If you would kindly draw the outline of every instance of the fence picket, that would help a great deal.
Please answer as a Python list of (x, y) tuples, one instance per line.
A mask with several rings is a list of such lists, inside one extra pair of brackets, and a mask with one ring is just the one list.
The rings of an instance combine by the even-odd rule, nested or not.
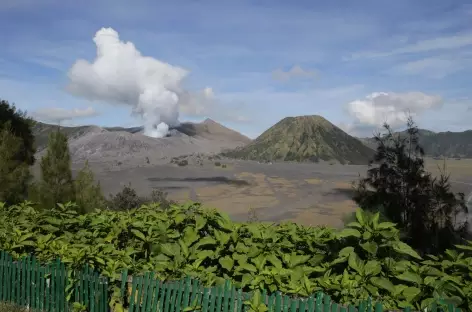
[(38, 295), (39, 303), (38, 308), (42, 311), (44, 311), (44, 306), (45, 306), (44, 302), (45, 290), (45, 269), (46, 268), (43, 267), (39, 268), (39, 297)]
[(152, 300), (151, 309), (152, 312), (156, 312), (158, 306), (160, 291), (161, 290), (160, 286), (160, 282), (156, 279), (154, 279), (153, 284), (154, 284), (154, 288)]
[(147, 293), (146, 308), (144, 312), (152, 312), (151, 308), (153, 295), (154, 293), (154, 286), (155, 288), (154, 277), (152, 273), (151, 275), (150, 273), (148, 282)]

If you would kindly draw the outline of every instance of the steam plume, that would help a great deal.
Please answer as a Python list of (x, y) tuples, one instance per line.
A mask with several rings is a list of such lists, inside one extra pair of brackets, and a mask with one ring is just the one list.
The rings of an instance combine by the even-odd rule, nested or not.
[[(182, 80), (189, 74), (186, 70), (166, 63), (150, 57), (142, 56), (133, 43), (120, 41), (119, 34), (111, 28), (103, 28), (98, 31), (93, 39), (97, 48), (97, 55), (92, 64), (85, 60), (77, 60), (68, 73), (69, 80), (68, 91), (75, 95), (92, 100), (123, 104), (131, 106), (133, 112), (141, 116), (144, 122), (145, 134), (154, 137), (162, 137), (167, 134), (169, 127), (179, 125), (179, 104), (188, 105), (190, 92), (183, 89)], [(201, 100), (197, 101), (201, 104)]]

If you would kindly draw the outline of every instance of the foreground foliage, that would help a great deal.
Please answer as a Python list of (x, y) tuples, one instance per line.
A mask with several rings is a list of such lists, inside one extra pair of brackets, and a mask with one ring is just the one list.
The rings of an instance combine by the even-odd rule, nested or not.
[(84, 215), (77, 214), (72, 204), (60, 205), (54, 209), (38, 211), (28, 203), (8, 207), (0, 203), (0, 247), (17, 258), (32, 253), (45, 262), (60, 258), (72, 268), (78, 268), (87, 263), (114, 281), (125, 267), (133, 274), (154, 270), (161, 280), (179, 279), (187, 275), (199, 278), (207, 285), (222, 284), (226, 278), (245, 291), (265, 289), (271, 292), (278, 290), (295, 296), (307, 296), (319, 290), (329, 294), (334, 301), (345, 304), (363, 300), (370, 296), (375, 300), (382, 302), (387, 309), (400, 308), (412, 305), (416, 308), (424, 308), (440, 297), (453, 302), (464, 310), (472, 311), (472, 242), (467, 246), (460, 246), (441, 255), (421, 257), (410, 247), (399, 240), (399, 232), (393, 223), (379, 221), (379, 214), (369, 215), (358, 209), (355, 220), (340, 232), (322, 227), (315, 228), (286, 223), (278, 225), (267, 223), (234, 223), (218, 211), (202, 209), (199, 204), (176, 205), (163, 209), (156, 205), (147, 205), (128, 211), (100, 211)]

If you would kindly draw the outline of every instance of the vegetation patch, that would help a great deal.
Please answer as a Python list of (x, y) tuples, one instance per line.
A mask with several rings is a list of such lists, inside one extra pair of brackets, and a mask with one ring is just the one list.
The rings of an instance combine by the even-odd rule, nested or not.
[(379, 221), (379, 214), (369, 214), (357, 211), (356, 220), (340, 231), (324, 227), (305, 227), (291, 223), (276, 224), (255, 222), (247, 223), (233, 223), (221, 212), (203, 209), (199, 204), (173, 205), (165, 209), (152, 204), (128, 211), (103, 211), (80, 215), (75, 212), (73, 204), (59, 205), (53, 209), (38, 211), (27, 202), (19, 205), (7, 206), (1, 203), (0, 218), (5, 221), (0, 224), (0, 247), (17, 258), (33, 254), (46, 263), (60, 258), (72, 268), (80, 268), (86, 263), (114, 281), (126, 267), (131, 274), (154, 270), (160, 280), (180, 279), (188, 275), (199, 279), (208, 286), (223, 284), (226, 278), (245, 291), (264, 289), (270, 293), (278, 290), (293, 296), (308, 296), (319, 290), (325, 291), (335, 301), (345, 304), (357, 302), (371, 297), (384, 303), (384, 307), (390, 309), (406, 307), (425, 308), (440, 297), (454, 303), (466, 310), (472, 309), (472, 243), (444, 253), (422, 257), (400, 239), (399, 232), (393, 223)]

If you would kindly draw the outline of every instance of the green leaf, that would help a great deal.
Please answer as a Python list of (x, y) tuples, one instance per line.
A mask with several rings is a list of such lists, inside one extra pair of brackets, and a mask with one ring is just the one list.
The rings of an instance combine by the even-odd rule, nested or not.
[(365, 223), (364, 217), (364, 213), (362, 209), (360, 208), (359, 207), (356, 211), (355, 215), (356, 215), (357, 222), (363, 226)]
[(361, 237), (361, 233), (358, 230), (350, 228), (346, 228), (337, 234), (338, 239), (339, 238), (342, 238), (349, 237), (353, 236), (359, 238)]
[(409, 271), (406, 271), (396, 276), (397, 278), (401, 280), (410, 282), (415, 283), (419, 285), (422, 285), (423, 283), (421, 276), (413, 272)]
[(382, 222), (378, 224), (376, 229), (379, 230), (383, 230), (395, 228), (396, 224), (395, 223), (387, 222)]
[(378, 249), (378, 245), (374, 242), (366, 242), (360, 245), (363, 249), (367, 251), (369, 254), (374, 255), (376, 254)]
[(348, 227), (353, 227), (361, 229), (362, 227), (362, 226), (360, 223), (356, 222), (350, 222), (350, 223), (345, 226)]
[(180, 224), (181, 223), (186, 219), (186, 215), (184, 213), (180, 213), (176, 215), (173, 219), (176, 224)]
[(293, 268), (302, 264), (306, 263), (310, 258), (310, 256), (308, 255), (298, 255), (293, 253), (290, 255), (289, 266), (291, 268)]
[(416, 301), (414, 299), (421, 293), (421, 289), (414, 287), (407, 287), (402, 293), (405, 297), (405, 298), (408, 302), (412, 302)]
[(184, 231), (184, 238), (183, 236), (184, 241), (187, 246), (191, 246), (193, 243), (199, 239), (199, 236), (195, 228), (191, 227), (186, 227)]
[(202, 229), (206, 224), (207, 220), (202, 216), (200, 215), (196, 215), (195, 218), (196, 226), (195, 226), (197, 231)]
[(143, 241), (146, 241), (146, 238), (144, 234), (140, 231), (135, 229), (131, 229), (131, 232), (137, 237)]
[(195, 244), (195, 247), (198, 248), (202, 246), (209, 245), (216, 245), (216, 240), (210, 236), (206, 236), (201, 239)]
[(214, 255), (214, 251), (210, 250), (202, 250), (204, 251), (199, 251), (198, 254), (198, 259), (202, 260), (206, 258), (211, 257)]
[(372, 277), (370, 280), (371, 283), (375, 286), (386, 290), (391, 294), (395, 293), (395, 288), (392, 282), (389, 280), (383, 277)]
[(376, 229), (377, 228), (380, 215), (379, 211), (378, 213), (377, 211), (373, 216), (371, 221), (374, 229)]
[(349, 267), (350, 267), (356, 271), (360, 274), (364, 273), (363, 272), (363, 266), (362, 262), (355, 252), (352, 252), (349, 257), (348, 262)]
[(365, 275), (372, 275), (374, 276), (380, 273), (381, 271), (381, 263), (375, 260), (370, 260), (372, 261), (367, 261), (364, 270)]
[(234, 260), (228, 256), (226, 256), (224, 257), (219, 259), (218, 261), (223, 268), (229, 271), (233, 268), (234, 262)]
[(267, 257), (267, 260), (276, 268), (280, 270), (282, 267), (282, 263), (281, 261), (277, 256), (273, 254), (269, 254)]
[(183, 256), (187, 258), (190, 255), (189, 250), (186, 244), (183, 240), (180, 239), (178, 242), (180, 247), (181, 253), (182, 251)]
[(420, 260), (422, 259), (419, 254), (415, 251), (408, 245), (407, 244), (400, 241), (395, 241), (393, 244), (393, 249), (398, 252), (404, 254), (409, 255), (415, 258)]
[(257, 270), (255, 266), (251, 264), (247, 263), (243, 263), (245, 262), (239, 264), (239, 268), (242, 268), (243, 269), (254, 273), (258, 271)]
[(338, 256), (341, 257), (347, 257), (354, 251), (354, 247), (350, 246), (349, 246), (347, 247), (346, 247), (340, 250)]

